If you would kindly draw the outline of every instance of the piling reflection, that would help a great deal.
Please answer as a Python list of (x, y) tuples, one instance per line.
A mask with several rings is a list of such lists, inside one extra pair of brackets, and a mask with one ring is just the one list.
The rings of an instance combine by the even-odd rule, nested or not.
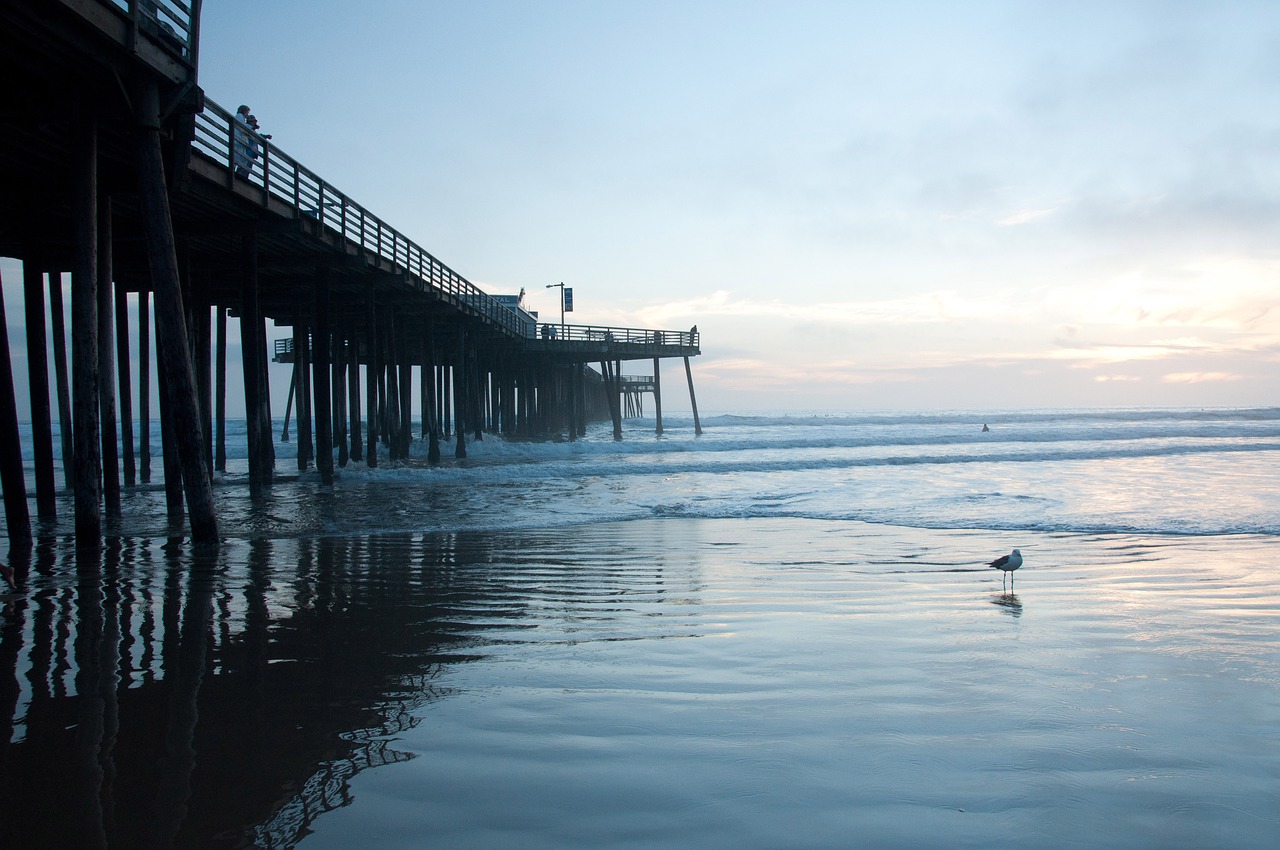
[(456, 569), (486, 561), (491, 538), (454, 535), (252, 541), (211, 554), (150, 540), (116, 539), (98, 550), (76, 552), (66, 541), (44, 541), (36, 548), (25, 586), (5, 602), (0, 622), (0, 846), (293, 846), (320, 814), (350, 803), (349, 781), (362, 770), (412, 757), (395, 749), (395, 736), (415, 724), (421, 705), (449, 694), (438, 682), (447, 666), (476, 658), (479, 632), (519, 611), (496, 612), (483, 600), (484, 581)]

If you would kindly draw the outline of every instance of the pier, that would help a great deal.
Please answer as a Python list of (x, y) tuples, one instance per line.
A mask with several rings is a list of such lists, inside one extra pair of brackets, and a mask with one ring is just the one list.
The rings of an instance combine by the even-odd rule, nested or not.
[[(219, 530), (211, 492), (214, 470), (226, 471), (225, 430), (228, 318), (238, 320), (248, 440), (248, 487), (257, 495), (275, 479), (273, 410), (285, 409), (285, 436), (297, 441), (299, 470), (315, 469), (327, 484), (345, 464), (406, 459), (413, 439), (425, 441), (430, 462), (447, 452), (458, 458), (487, 433), (527, 439), (578, 438), (591, 421), (610, 420), (619, 440), (624, 416), (640, 414), (642, 394), (653, 395), (658, 433), (662, 433), (661, 361), (681, 359), (699, 433), (690, 358), (701, 353), (699, 332), (540, 323), (510, 299), (487, 293), (203, 94), (198, 84), (200, 0), (0, 0), (0, 72), (8, 82), (0, 173), (0, 254), (22, 261), (37, 516), (53, 520), (57, 511), (52, 429), (56, 398), (65, 487), (73, 490), (77, 542), (97, 546), (105, 514), (119, 513), (122, 488), (149, 481), (152, 452), (161, 451), (169, 516), (186, 519), (193, 541), (216, 545)], [(31, 532), (7, 328), (0, 325), (0, 473), (11, 545), (30, 546)], [(162, 446), (149, 445), (151, 368), (159, 381)], [(289, 398), (271, 399), (268, 370), (273, 362), (292, 369)], [(70, 328), (64, 327), (63, 274), (71, 277)], [(291, 331), (268, 351), (267, 321)], [(651, 364), (651, 376), (624, 376), (624, 363)], [(129, 293), (137, 298), (138, 327), (129, 327)], [(130, 363), (141, 363), (136, 396)], [(55, 381), (47, 381), (51, 341)]]

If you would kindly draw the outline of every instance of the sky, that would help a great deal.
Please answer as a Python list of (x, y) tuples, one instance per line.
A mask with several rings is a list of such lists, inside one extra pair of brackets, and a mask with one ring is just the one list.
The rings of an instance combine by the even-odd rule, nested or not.
[[(559, 320), (557, 282), (574, 289), (573, 323), (701, 331), (703, 354), (692, 361), (701, 410), (930, 409), (1090, 406), (1272, 406), (1280, 393), (1280, 2), (898, 2), (625, 2), (366, 0), (224, 0), (203, 5), (200, 82), (210, 99), (230, 109), (247, 102), (277, 145), (490, 293), (526, 292), (543, 319)], [(10, 326), (21, 311), (5, 268)]]

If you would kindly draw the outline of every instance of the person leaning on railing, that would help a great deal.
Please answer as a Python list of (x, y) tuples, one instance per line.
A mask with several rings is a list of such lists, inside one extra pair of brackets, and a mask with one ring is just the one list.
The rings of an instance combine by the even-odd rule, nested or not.
[(247, 179), (252, 169), (253, 160), (259, 157), (258, 139), (270, 140), (272, 135), (258, 133), (259, 123), (255, 116), (251, 114), (250, 107), (242, 104), (237, 110), (235, 117), (235, 140), (233, 153), (234, 169), (237, 176)]

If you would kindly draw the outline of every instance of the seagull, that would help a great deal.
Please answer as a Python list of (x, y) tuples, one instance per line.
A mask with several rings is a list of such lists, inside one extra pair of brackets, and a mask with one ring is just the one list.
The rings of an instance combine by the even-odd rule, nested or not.
[(1010, 588), (1012, 588), (1012, 573), (1022, 565), (1023, 559), (1019, 549), (1014, 548), (1010, 554), (1001, 556), (992, 561), (987, 564), (991, 567), (999, 569), (1003, 572), (1002, 579), (1002, 589), (1004, 584), (1003, 578), (1004, 574), (1009, 576)]

